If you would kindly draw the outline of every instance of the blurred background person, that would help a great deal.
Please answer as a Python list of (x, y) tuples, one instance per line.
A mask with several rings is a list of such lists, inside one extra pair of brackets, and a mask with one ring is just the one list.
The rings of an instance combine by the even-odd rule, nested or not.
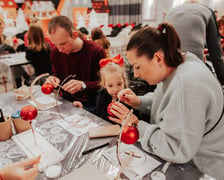
[[(16, 50), (18, 46), (18, 41), (15, 41), (12, 39), (14, 38), (8, 38), (3, 34), (5, 27), (5, 23), (1, 18), (0, 20), (0, 54), (16, 53)], [(16, 82), (16, 86), (18, 89), (21, 85), (22, 87), (22, 77), (26, 78), (25, 79), (29, 78), (29, 76), (25, 70), (20, 66), (15, 66), (17, 67), (13, 67), (12, 71), (13, 71)], [(10, 41), (12, 41), (14, 42), (10, 43)], [(12, 44), (12, 46), (10, 45), (11, 44)]]
[[(51, 48), (47, 41), (46, 43), (44, 36), (44, 33), (40, 25), (36, 24), (32, 24), (29, 28), (27, 37), (28, 39), (28, 45), (26, 49), (26, 59), (31, 62), (33, 66), (35, 71), (35, 75), (27, 80), (25, 82), (26, 85), (31, 85), (31, 84), (35, 77), (41, 74), (46, 73), (52, 74), (52, 68), (50, 56), (51, 50)], [(43, 82), (39, 82), (40, 84), (44, 83), (45, 80), (41, 81)]]
[(110, 57), (110, 43), (108, 39), (104, 34), (101, 28), (99, 27), (95, 27), (97, 28), (93, 28), (91, 31), (91, 36), (92, 40), (98, 44), (102, 47), (103, 47), (106, 53), (106, 57)]
[(199, 59), (204, 60), (204, 49), (206, 45), (208, 50), (210, 60), (213, 66), (218, 79), (223, 86), (224, 84), (224, 68), (223, 55), (222, 50), (220, 44), (219, 35), (216, 18), (214, 12), (204, 4), (198, 3), (200, 1), (185, 1), (187, 2), (172, 9), (167, 13), (165, 21), (172, 24), (177, 32), (181, 40), (182, 47), (184, 51), (189, 51), (195, 54)]
[(218, 24), (220, 37), (221, 46), (223, 51), (223, 56), (224, 54), (224, 16), (223, 16), (218, 20)]

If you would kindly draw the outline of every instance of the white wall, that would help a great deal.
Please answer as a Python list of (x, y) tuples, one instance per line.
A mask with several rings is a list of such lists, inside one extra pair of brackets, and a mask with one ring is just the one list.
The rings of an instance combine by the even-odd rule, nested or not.
[[(163, 13), (168, 11), (172, 8), (174, 1), (179, 2), (182, 0), (143, 0), (146, 1), (157, 1), (157, 3), (156, 18), (152, 20), (147, 20), (143, 19), (143, 24), (148, 24), (154, 26), (156, 26), (163, 21)], [(218, 15), (220, 18), (223, 14), (224, 16), (224, 0), (202, 0), (202, 3), (206, 4), (208, 6), (214, 10), (218, 10), (219, 14)]]

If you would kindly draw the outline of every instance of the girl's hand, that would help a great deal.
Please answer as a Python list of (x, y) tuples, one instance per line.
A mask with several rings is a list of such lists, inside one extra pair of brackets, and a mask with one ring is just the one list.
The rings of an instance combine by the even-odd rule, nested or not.
[[(117, 101), (112, 105), (111, 110), (111, 112), (117, 117), (114, 117), (108, 116), (108, 119), (117, 123), (122, 124), (122, 122), (127, 115), (130, 110), (123, 104)], [(134, 124), (138, 124), (138, 119), (133, 113), (130, 120), (131, 122), (129, 123)]]
[(141, 102), (140, 100), (134, 92), (129, 88), (122, 90), (118, 93), (118, 99), (123, 102), (133, 107), (136, 107), (140, 106)]
[(76, 107), (83, 108), (83, 104), (79, 101), (73, 101), (73, 105)]

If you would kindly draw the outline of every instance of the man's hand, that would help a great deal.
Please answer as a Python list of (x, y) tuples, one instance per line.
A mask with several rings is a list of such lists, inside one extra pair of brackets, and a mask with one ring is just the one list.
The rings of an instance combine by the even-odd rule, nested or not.
[(74, 94), (79, 91), (82, 90), (82, 81), (77, 80), (73, 79), (70, 80), (62, 86), (62, 89), (65, 91), (71, 93), (69, 94)]

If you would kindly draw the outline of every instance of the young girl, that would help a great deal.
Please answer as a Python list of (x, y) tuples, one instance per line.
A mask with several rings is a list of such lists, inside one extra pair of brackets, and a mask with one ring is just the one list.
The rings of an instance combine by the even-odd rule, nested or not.
[[(115, 57), (110, 59), (104, 58), (106, 59), (101, 59), (99, 63), (101, 68), (99, 72), (100, 76), (100, 85), (101, 89), (98, 92), (96, 100), (96, 107), (95, 114), (101, 117), (106, 120), (108, 120), (109, 115), (107, 111), (107, 107), (113, 100), (117, 100), (117, 96), (119, 91), (123, 90), (127, 85), (127, 80), (124, 68), (123, 67), (124, 62), (123, 58), (119, 55)], [(74, 101), (73, 104), (78, 107), (83, 107), (80, 101)]]
[[(37, 76), (44, 73), (52, 73), (52, 68), (51, 64), (50, 55), (51, 50), (49, 45), (44, 39), (44, 34), (42, 29), (40, 25), (36, 24), (32, 24), (29, 28), (28, 35), (28, 46), (26, 50), (26, 59), (29, 61), (31, 61), (35, 71), (35, 76)], [(28, 85), (30, 85), (29, 81), (25, 83)]]
[(96, 102), (96, 114), (106, 120), (108, 120), (108, 115), (109, 117), (107, 110), (108, 105), (113, 101), (119, 100), (117, 98), (118, 93), (122, 90), (127, 87), (128, 83), (123, 65), (125, 63), (124, 62), (123, 58), (119, 55), (111, 59), (102, 59), (100, 62), (100, 66), (101, 68), (99, 72), (100, 74), (100, 83), (101, 89), (99, 90)]
[[(115, 57), (110, 59), (105, 58), (100, 61), (100, 68), (101, 68), (99, 72), (100, 76), (100, 84), (99, 84), (101, 88), (98, 92), (96, 100), (96, 108), (94, 113), (104, 119), (112, 123), (116, 123), (114, 122), (109, 119), (110, 114), (109, 116), (107, 109), (108, 105), (113, 101), (117, 101), (118, 99), (118, 93), (122, 90), (128, 87), (128, 77), (127, 79), (125, 68), (123, 67), (124, 63), (124, 62), (123, 58), (119, 55)], [(134, 114), (139, 118), (144, 120), (149, 118), (149, 116), (135, 109), (134, 110)], [(74, 101), (73, 104), (77, 107), (83, 107), (80, 101)], [(129, 105), (125, 104), (126, 108), (128, 109), (132, 108)]]

